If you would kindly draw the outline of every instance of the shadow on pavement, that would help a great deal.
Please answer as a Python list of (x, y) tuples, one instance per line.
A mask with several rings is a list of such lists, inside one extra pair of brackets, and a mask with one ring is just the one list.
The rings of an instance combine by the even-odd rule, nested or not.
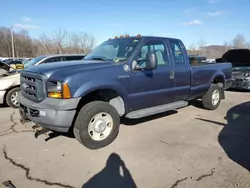
[(7, 108), (10, 107), (5, 104), (0, 104), (0, 108)]
[(219, 132), (218, 141), (219, 143), (222, 147), (230, 159), (232, 160), (246, 169), (250, 172), (250, 114), (250, 102), (245, 102), (234, 107), (229, 110), (228, 109), (227, 115), (225, 119), (227, 120), (227, 124), (220, 123), (215, 121), (198, 118), (195, 119), (197, 119), (208, 122), (216, 124), (222, 126), (224, 126), (220, 133)]
[(231, 89), (226, 90), (230, 92), (243, 93), (249, 93), (250, 91), (245, 89), (237, 89), (229, 88)]
[(45, 140), (46, 142), (52, 139), (56, 138), (60, 136), (63, 136), (69, 138), (75, 138), (74, 134), (72, 132), (64, 133), (54, 132), (50, 132), (52, 133), (49, 133), (47, 138)]
[(205, 109), (202, 104), (202, 100), (192, 100), (190, 101), (189, 102), (189, 106), (193, 106), (197, 108), (204, 109)]
[(115, 153), (112, 153), (107, 160), (106, 165), (100, 172), (95, 175), (85, 183), (82, 187), (83, 188), (114, 188), (135, 188), (137, 187), (131, 175), (124, 162), (120, 157), (120, 156)]
[(122, 119), (121, 117), (121, 124), (128, 126), (132, 126), (146, 122), (161, 118), (167, 116), (175, 114), (179, 113), (177, 112), (179, 111), (171, 110), (173, 111), (169, 111), (154, 115), (152, 115), (150, 116), (137, 119), (128, 119), (123, 117)]

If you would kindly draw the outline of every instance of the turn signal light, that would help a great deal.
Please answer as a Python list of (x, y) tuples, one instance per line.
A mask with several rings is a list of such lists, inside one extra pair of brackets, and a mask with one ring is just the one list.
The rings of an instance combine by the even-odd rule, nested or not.
[(69, 87), (67, 83), (63, 83), (63, 99), (67, 99), (71, 98), (71, 95)]

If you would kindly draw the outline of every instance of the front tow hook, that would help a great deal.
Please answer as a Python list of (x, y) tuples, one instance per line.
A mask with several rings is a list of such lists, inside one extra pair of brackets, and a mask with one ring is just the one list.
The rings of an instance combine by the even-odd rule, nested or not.
[(20, 122), (21, 124), (25, 124), (29, 122), (31, 122), (31, 121), (27, 119), (22, 119), (21, 117)]
[(51, 130), (42, 127), (38, 125), (34, 125), (32, 128), (34, 129), (35, 133), (34, 135), (35, 137), (36, 138), (41, 135), (44, 134), (45, 134)]

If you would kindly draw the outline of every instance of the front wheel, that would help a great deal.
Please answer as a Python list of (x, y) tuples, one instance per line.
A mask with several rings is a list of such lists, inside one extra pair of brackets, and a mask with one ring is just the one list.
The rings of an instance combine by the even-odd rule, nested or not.
[(19, 102), (18, 97), (20, 89), (21, 88), (17, 87), (15, 88), (14, 88), (9, 91), (8, 92), (6, 96), (6, 101), (7, 105), (13, 108), (19, 108)]
[(75, 136), (78, 141), (86, 147), (90, 149), (98, 149), (106, 146), (113, 142), (117, 136), (119, 131), (120, 123), (120, 119), (119, 115), (117, 111), (113, 106), (108, 103), (100, 101), (95, 101), (89, 103), (82, 107), (77, 116), (74, 126), (73, 131)]
[(221, 88), (216, 84), (212, 84), (207, 92), (202, 98), (202, 103), (204, 108), (208, 110), (213, 110), (217, 109), (220, 104), (221, 100)]

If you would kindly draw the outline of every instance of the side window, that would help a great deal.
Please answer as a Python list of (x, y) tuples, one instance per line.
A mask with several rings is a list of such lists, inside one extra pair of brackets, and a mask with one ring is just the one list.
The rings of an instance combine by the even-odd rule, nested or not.
[[(140, 58), (145, 59), (148, 52), (152, 52), (156, 54), (158, 66), (167, 65), (169, 64), (168, 57), (166, 49), (166, 47), (163, 41), (159, 40), (153, 40), (146, 42), (142, 47), (139, 56)], [(146, 61), (142, 61), (142, 64), (146, 63), (144, 62)], [(139, 64), (141, 64), (140, 62)]]
[(55, 62), (62, 61), (62, 58), (60, 57), (51, 57), (53, 58), (49, 58), (42, 63), (48, 63)]
[(171, 48), (175, 59), (175, 63), (178, 64), (185, 64), (185, 61), (183, 52), (181, 47), (178, 41), (170, 41)]
[(64, 59), (64, 61), (70, 61), (77, 60), (81, 60), (85, 57), (83, 56), (65, 56)]

